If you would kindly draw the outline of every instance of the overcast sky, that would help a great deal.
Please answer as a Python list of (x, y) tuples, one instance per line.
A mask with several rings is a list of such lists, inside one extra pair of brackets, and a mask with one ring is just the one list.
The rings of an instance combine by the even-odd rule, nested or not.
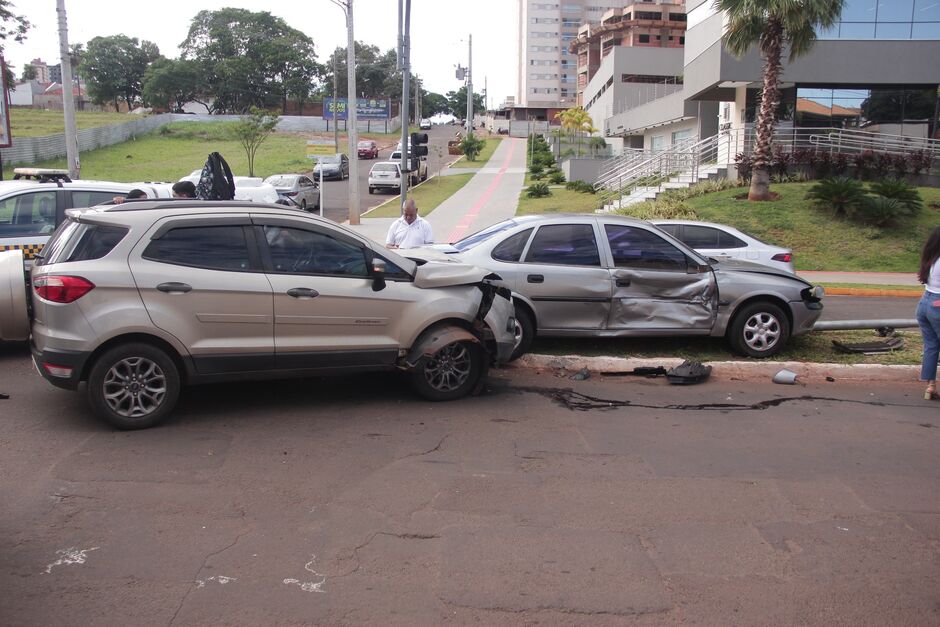
[[(459, 88), (461, 84), (454, 76), (455, 64), (467, 64), (467, 37), (473, 35), (474, 91), (481, 91), (485, 76), (488, 80), (490, 106), (496, 106), (516, 91), (516, 35), (517, 5), (511, 0), (412, 0), (412, 71), (421, 77), (427, 90), (442, 93)], [(270, 11), (313, 39), (319, 60), (323, 61), (337, 45), (347, 44), (344, 12), (328, 0), (66, 0), (70, 43), (85, 42), (94, 37), (121, 34), (155, 42), (165, 57), (179, 57), (178, 45), (186, 38), (191, 20), (198, 11), (234, 7), (257, 11)], [(13, 0), (13, 12), (27, 17), (33, 25), (24, 44), (7, 41), (5, 57), (19, 77), (24, 64), (37, 57), (52, 65), (59, 63), (56, 0)], [(397, 35), (397, 0), (354, 0), (355, 39), (376, 45), (383, 50), (394, 48)]]

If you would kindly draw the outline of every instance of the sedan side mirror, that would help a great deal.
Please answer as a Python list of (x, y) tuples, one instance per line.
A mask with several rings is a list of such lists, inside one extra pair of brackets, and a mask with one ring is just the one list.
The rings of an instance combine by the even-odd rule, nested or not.
[(372, 290), (376, 292), (383, 290), (386, 286), (385, 274), (387, 270), (387, 265), (385, 261), (376, 257), (372, 262), (372, 276), (373, 280), (372, 285)]

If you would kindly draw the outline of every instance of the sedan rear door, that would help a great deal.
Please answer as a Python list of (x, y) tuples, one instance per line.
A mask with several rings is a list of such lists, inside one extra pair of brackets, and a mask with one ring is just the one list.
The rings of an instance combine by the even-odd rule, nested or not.
[(637, 225), (611, 222), (604, 224), (604, 238), (609, 248), (614, 267), (610, 269), (613, 291), (607, 328), (626, 330), (648, 330), (673, 334), (701, 334), (709, 332), (714, 324), (717, 311), (717, 290), (714, 275), (709, 266), (701, 265), (697, 260), (657, 233)]

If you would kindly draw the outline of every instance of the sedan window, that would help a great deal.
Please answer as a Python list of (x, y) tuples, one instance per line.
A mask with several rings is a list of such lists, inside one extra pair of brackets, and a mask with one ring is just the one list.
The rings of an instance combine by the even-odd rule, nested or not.
[(594, 230), (592, 224), (569, 224), (567, 225), (549, 225), (540, 227), (537, 232), (526, 256), (526, 263), (541, 263), (588, 266), (600, 266), (600, 260)]
[(684, 226), (683, 233), (681, 240), (691, 248), (700, 249), (714, 249), (719, 247), (719, 231), (714, 228), (688, 224)]
[(44, 191), (23, 194), (9, 198), (0, 203), (0, 236), (9, 237), (20, 237), (53, 233), (55, 229), (56, 215), (56, 191)]
[(657, 270), (685, 271), (688, 263), (685, 254), (663, 238), (647, 230), (630, 226), (607, 224), (605, 228), (615, 266), (620, 267)]
[(719, 248), (744, 248), (748, 246), (746, 242), (743, 241), (731, 234), (724, 231), (719, 231)]
[(274, 272), (283, 273), (334, 275), (364, 277), (368, 276), (364, 249), (352, 244), (340, 241), (322, 233), (299, 229), (275, 226), (265, 226), (264, 230), (271, 256)]
[(526, 244), (528, 241), (533, 229), (530, 228), (511, 236), (496, 246), (491, 253), (492, 258), (496, 260), (510, 262), (517, 262), (520, 260)]

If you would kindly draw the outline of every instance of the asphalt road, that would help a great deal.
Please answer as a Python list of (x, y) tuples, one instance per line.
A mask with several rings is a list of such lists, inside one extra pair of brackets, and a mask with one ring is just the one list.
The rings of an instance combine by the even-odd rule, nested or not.
[[(397, 145), (398, 139), (390, 136), (378, 142), (381, 148), (378, 160), (359, 159), (358, 183), (360, 202), (360, 215), (369, 209), (382, 203), (393, 195), (389, 193), (378, 193), (371, 196), (368, 192), (368, 174), (373, 164), (379, 161), (387, 160)], [(429, 138), (429, 154), (427, 159), (429, 175), (436, 173), (442, 166), (456, 158), (447, 154), (447, 142), (453, 138), (459, 127), (451, 125), (438, 125), (427, 131)], [(343, 181), (324, 181), (325, 195), (324, 216), (339, 222), (349, 219), (348, 197), (351, 178)], [(441, 148), (439, 155), (435, 147)]]
[(0, 622), (9, 625), (270, 625), (274, 624), (485, 625), (840, 624), (936, 624), (940, 559), (940, 427), (936, 405), (918, 399), (919, 386), (811, 382), (799, 389), (756, 381), (716, 380), (693, 387), (671, 387), (661, 380), (572, 380), (562, 372), (494, 371), (483, 395), (441, 405), (417, 400), (401, 377), (384, 375), (201, 387), (187, 391), (174, 418), (161, 427), (141, 432), (114, 432), (92, 417), (79, 395), (51, 387), (35, 374), (22, 347), (0, 347), (0, 390), (12, 396), (0, 402), (0, 589)]
[(824, 308), (821, 320), (829, 321), (844, 320), (914, 319), (918, 299), (905, 297), (868, 297), (846, 296), (826, 296), (823, 301)]

